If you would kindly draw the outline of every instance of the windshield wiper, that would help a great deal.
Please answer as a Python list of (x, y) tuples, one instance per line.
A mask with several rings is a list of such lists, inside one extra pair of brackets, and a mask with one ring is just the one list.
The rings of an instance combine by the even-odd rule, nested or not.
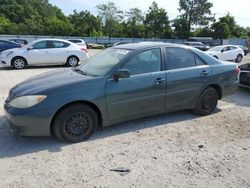
[(73, 71), (83, 75), (95, 77), (96, 76), (85, 72), (80, 69), (76, 68), (72, 68)]

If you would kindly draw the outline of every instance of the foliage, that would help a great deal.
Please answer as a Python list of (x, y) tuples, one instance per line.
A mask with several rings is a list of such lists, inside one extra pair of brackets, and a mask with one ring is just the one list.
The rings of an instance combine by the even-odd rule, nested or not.
[(109, 36), (119, 36), (122, 30), (119, 23), (122, 21), (123, 17), (123, 11), (122, 11), (117, 7), (116, 7), (115, 3), (111, 2), (109, 2), (105, 4), (100, 4), (96, 7), (98, 10), (98, 14), (102, 21), (103, 25), (103, 29), (104, 35)]
[(75, 11), (71, 14), (67, 16), (57, 7), (50, 4), (48, 0), (0, 0), (0, 34), (12, 34), (19, 35), (23, 34), (44, 35), (85, 36), (96, 37), (103, 36), (114, 37), (149, 38), (181, 38), (185, 39), (191, 36), (207, 37), (211, 37), (219, 39), (224, 39), (232, 37), (250, 38), (250, 28), (244, 28), (237, 25), (234, 17), (228, 13), (224, 16), (220, 18), (215, 23), (214, 16), (211, 12), (213, 4), (206, 0), (179, 0), (179, 7), (180, 15), (170, 23), (168, 15), (165, 9), (158, 6), (155, 1), (151, 4), (146, 13), (137, 8), (132, 8), (124, 12), (112, 2), (103, 3), (97, 6), (98, 16), (94, 15), (88, 11)]
[(150, 38), (154, 37), (155, 38), (171, 38), (171, 29), (169, 23), (169, 19), (167, 15), (167, 13), (164, 8), (159, 8), (157, 3), (154, 1), (151, 6), (150, 5), (147, 15), (146, 13), (146, 18), (144, 22), (145, 26), (145, 33), (146, 37)]
[[(184, 25), (183, 30), (186, 30), (187, 28), (188, 37), (189, 35), (191, 30), (191, 26), (194, 25), (206, 26), (209, 22), (214, 20), (214, 15), (212, 15), (211, 10), (211, 9), (213, 6), (213, 4), (209, 2), (207, 1), (209, 0), (180, 0), (179, 3), (179, 11), (182, 13), (180, 17), (181, 20), (176, 22), (182, 23), (185, 22), (187, 23)], [(179, 24), (179, 26), (183, 25), (184, 24)]]

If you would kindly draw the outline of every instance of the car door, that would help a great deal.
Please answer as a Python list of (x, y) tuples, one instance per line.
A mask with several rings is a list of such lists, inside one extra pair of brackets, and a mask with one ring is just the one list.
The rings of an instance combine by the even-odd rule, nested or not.
[(25, 57), (27, 60), (29, 65), (44, 64), (48, 64), (46, 63), (50, 62), (50, 57), (48, 55), (49, 50), (48, 47), (48, 42), (46, 41), (40, 41), (34, 44), (30, 47), (29, 47), (25, 53)]
[(208, 80), (209, 75), (211, 75), (211, 68), (195, 54), (187, 49), (175, 47), (166, 47), (165, 50), (166, 60), (167, 74), (167, 82), (166, 105), (166, 109), (168, 110), (191, 107), (192, 109), (192, 105), (194, 105), (197, 97)]
[(222, 51), (222, 58), (220, 59), (228, 61), (229, 60), (234, 60), (235, 59), (234, 55), (235, 57), (235, 53), (230, 46), (226, 46), (228, 47), (224, 47)]
[(69, 50), (70, 43), (62, 42), (64, 41), (50, 40), (52, 41), (48, 41), (48, 44), (49, 50), (48, 54), (47, 54), (50, 59), (50, 64), (62, 64), (66, 63), (68, 56), (69, 58), (70, 48)]
[(161, 48), (155, 48), (143, 51), (137, 54), (128, 61), (125, 65), (119, 68), (130, 70), (131, 75), (129, 78), (119, 79), (119, 81), (114, 80), (112, 77), (107, 80), (106, 89), (106, 101), (109, 117), (111, 121), (126, 120), (145, 115), (158, 113), (164, 110), (166, 86), (166, 75), (163, 69)]

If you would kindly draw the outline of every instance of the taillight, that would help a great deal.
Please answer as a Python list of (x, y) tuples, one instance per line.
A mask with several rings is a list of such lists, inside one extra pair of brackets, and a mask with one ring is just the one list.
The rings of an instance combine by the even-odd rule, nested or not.
[(236, 66), (236, 67), (236, 74), (238, 77), (240, 70), (238, 66)]
[(87, 53), (88, 53), (88, 50), (85, 48), (81, 48), (81, 50)]

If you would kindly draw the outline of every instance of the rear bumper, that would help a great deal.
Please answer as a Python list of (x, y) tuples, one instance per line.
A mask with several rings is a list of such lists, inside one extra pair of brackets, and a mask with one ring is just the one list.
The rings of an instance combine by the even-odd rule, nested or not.
[(232, 83), (225, 84), (222, 89), (222, 98), (223, 98), (225, 97), (233, 94), (237, 91), (239, 83), (240, 82), (236, 81)]

